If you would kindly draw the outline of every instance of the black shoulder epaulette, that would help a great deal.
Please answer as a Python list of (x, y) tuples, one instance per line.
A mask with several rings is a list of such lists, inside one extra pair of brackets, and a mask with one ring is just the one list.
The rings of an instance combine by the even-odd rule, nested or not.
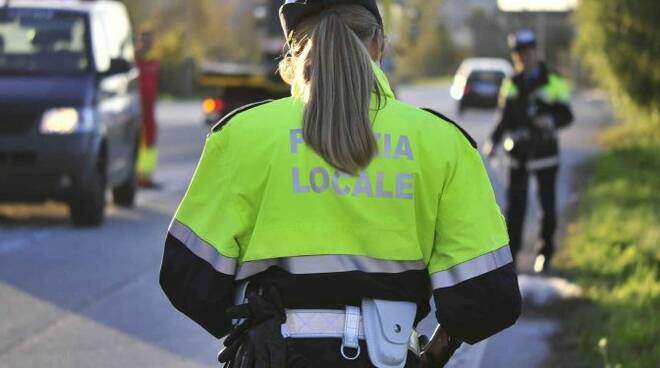
[(440, 113), (432, 109), (428, 108), (421, 108), (424, 110), (432, 114), (453, 125), (462, 133), (472, 146), (477, 150), (478, 146), (475, 140), (471, 137), (469, 133), (465, 130), (457, 123), (451, 119)]
[(227, 114), (214, 125), (212, 129), (212, 133), (219, 132), (233, 117), (242, 112), (253, 108), (273, 101), (272, 99), (262, 101), (245, 105), (236, 109), (232, 111)]

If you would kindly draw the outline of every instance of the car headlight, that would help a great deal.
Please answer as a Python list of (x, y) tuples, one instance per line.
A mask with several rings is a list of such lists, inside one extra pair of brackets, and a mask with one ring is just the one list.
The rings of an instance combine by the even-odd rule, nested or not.
[(43, 134), (70, 134), (86, 130), (87, 125), (85, 121), (89, 119), (86, 109), (79, 109), (71, 107), (62, 107), (60, 108), (54, 108), (46, 110), (43, 115), (40, 126), (40, 132)]

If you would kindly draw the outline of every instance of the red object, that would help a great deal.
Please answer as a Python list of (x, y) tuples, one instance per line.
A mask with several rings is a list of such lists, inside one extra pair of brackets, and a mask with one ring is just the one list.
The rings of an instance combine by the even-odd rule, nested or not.
[(466, 84), (465, 86), (463, 95), (465, 95), (469, 94), (472, 89), (472, 88), (470, 84)]
[(225, 104), (223, 100), (221, 99), (217, 99), (213, 102), (215, 102), (215, 111), (217, 112), (221, 112), (224, 110)]
[(139, 70), (139, 85), (142, 104), (143, 122), (142, 127), (143, 137), (143, 141), (146, 147), (152, 147), (156, 145), (156, 139), (157, 131), (155, 115), (155, 110), (159, 86), (158, 86), (160, 63), (156, 60), (146, 60), (138, 57), (137, 62)]

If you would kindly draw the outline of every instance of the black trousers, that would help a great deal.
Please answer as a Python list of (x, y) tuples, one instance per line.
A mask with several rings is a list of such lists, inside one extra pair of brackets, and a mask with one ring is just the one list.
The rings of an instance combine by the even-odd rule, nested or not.
[(541, 243), (539, 253), (550, 259), (554, 252), (554, 234), (557, 226), (556, 203), (556, 179), (558, 171), (558, 166), (531, 171), (524, 167), (510, 169), (509, 182), (507, 193), (507, 209), (506, 214), (511, 250), (513, 254), (514, 260), (522, 245), (523, 228), (527, 204), (529, 177), (535, 176), (538, 186), (538, 195), (541, 206), (541, 228), (539, 236)]

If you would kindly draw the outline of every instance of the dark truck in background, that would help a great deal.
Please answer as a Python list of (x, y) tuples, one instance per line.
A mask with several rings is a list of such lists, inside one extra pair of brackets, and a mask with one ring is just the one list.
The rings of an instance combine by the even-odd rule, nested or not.
[(106, 202), (106, 189), (112, 189), (114, 202), (120, 206), (133, 206), (136, 189), (136, 161), (138, 149), (141, 113), (131, 29), (125, 7), (117, 1), (25, 1), (0, 2), (0, 202), (37, 202), (51, 199), (67, 202), (73, 225), (83, 226), (98, 225), (103, 221)]
[(252, 8), (248, 9), (254, 16), (256, 23), (255, 41), (261, 42), (261, 56), (256, 63), (234, 63), (211, 60), (204, 61), (200, 67), (199, 84), (208, 93), (202, 104), (206, 123), (213, 124), (230, 112), (244, 105), (268, 99), (282, 98), (290, 95), (290, 87), (282, 80), (277, 72), (278, 60), (285, 48), (285, 39), (282, 34), (278, 13), (282, 1), (265, 0), (254, 3), (246, 2)]

